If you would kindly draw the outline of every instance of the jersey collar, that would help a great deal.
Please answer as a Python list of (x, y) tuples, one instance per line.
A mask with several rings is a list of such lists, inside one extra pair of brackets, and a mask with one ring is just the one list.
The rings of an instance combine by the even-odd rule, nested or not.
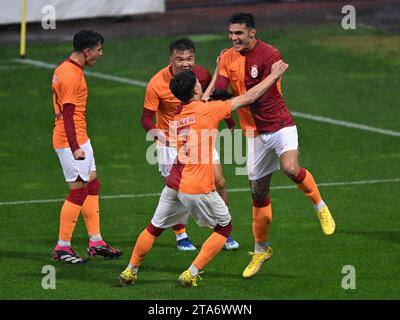
[(80, 68), (82, 71), (84, 67), (85, 66), (80, 65), (80, 64), (69, 57), (65, 60), (65, 61), (69, 62)]
[(256, 43), (254, 47), (251, 49), (247, 51), (241, 52), (239, 53), (243, 56), (245, 56), (251, 54), (256, 48), (259, 44), (259, 40), (257, 39), (256, 38)]

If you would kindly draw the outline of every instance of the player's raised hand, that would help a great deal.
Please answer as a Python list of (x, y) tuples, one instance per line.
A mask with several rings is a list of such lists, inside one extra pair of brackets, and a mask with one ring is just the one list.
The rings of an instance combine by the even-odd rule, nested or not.
[(289, 65), (282, 60), (279, 60), (272, 65), (271, 70), (271, 74), (274, 74), (280, 77), (287, 69)]
[(78, 148), (80, 149), (75, 150), (73, 154), (74, 159), (77, 160), (84, 160), (86, 158), (85, 153), (82, 149)]

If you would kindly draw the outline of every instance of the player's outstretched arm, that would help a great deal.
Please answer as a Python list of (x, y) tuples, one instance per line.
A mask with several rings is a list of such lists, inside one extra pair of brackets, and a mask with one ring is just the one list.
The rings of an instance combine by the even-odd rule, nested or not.
[(261, 82), (242, 95), (231, 99), (231, 107), (232, 111), (237, 109), (248, 105), (254, 103), (258, 99), (274, 84), (277, 79), (279, 79), (289, 66), (283, 60), (279, 60), (272, 65), (271, 69), (271, 73)]
[(208, 100), (215, 86), (216, 81), (219, 73), (219, 63), (221, 59), (222, 54), (229, 49), (223, 49), (220, 53), (216, 60), (216, 67), (211, 81), (203, 95), (201, 99), (204, 100)]
[(203, 94), (201, 98), (202, 100), (206, 100), (206, 102), (209, 98), (213, 89), (214, 89), (215, 84), (218, 74), (218, 65), (215, 70), (211, 81), (205, 92)]

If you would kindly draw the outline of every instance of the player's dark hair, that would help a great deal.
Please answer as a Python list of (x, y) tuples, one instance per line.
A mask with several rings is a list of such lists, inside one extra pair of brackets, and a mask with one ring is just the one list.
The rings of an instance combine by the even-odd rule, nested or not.
[(233, 95), (226, 90), (224, 89), (215, 89), (212, 93), (209, 98), (209, 100), (222, 100), (224, 101), (230, 99), (232, 96)]
[(230, 24), (244, 24), (248, 27), (251, 28), (255, 28), (255, 21), (254, 17), (252, 13), (248, 13), (241, 12), (233, 14), (230, 18), (229, 21)]
[(197, 79), (194, 73), (190, 70), (184, 70), (174, 75), (175, 76), (171, 79), (169, 87), (174, 96), (178, 99), (183, 103), (187, 102), (194, 97), (196, 81)]
[(80, 31), (74, 35), (73, 41), (74, 51), (78, 52), (82, 52), (84, 49), (88, 48), (92, 49), (96, 47), (97, 45), (102, 44), (104, 43), (104, 39), (102, 35), (100, 33), (90, 30), (82, 30)]
[(175, 51), (184, 51), (186, 50), (195, 52), (195, 46), (192, 40), (188, 39), (190, 38), (183, 37), (175, 41), (170, 44), (170, 54), (171, 56), (174, 52)]

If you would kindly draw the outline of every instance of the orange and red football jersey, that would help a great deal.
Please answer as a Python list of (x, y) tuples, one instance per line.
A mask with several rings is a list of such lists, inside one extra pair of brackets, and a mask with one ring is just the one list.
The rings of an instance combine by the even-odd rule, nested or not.
[(87, 98), (88, 92), (82, 66), (81, 66), (76, 62), (69, 58), (68, 58), (55, 69), (52, 80), (53, 105), (56, 117), (55, 118), (55, 126), (53, 132), (53, 148), (56, 149), (69, 147), (66, 133), (64, 127), (63, 116), (62, 118), (63, 106), (66, 104), (75, 104), (75, 110), (73, 118), (74, 122), (77, 141), (79, 145), (86, 143), (88, 140), (85, 115)]

